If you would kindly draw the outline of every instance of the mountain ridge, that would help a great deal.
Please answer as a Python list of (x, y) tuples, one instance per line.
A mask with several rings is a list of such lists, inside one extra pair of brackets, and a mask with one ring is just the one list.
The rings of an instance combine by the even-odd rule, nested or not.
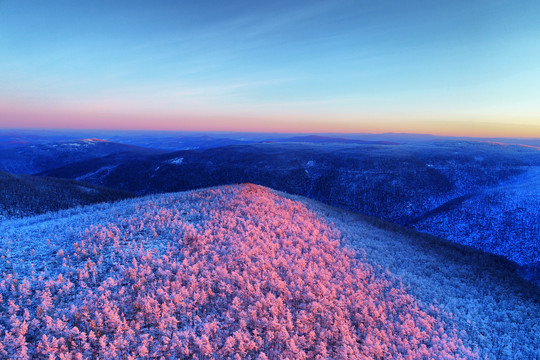
[(56, 211), (77, 206), (82, 206), (100, 202), (107, 202), (134, 197), (131, 193), (73, 180), (10, 174), (0, 171), (0, 220), (15, 217), (22, 217), (35, 215), (51, 211)]
[[(210, 188), (182, 193), (160, 194), (109, 204), (102, 204), (0, 223), (4, 241), (0, 242), (3, 252), (9, 254), (9, 261), (1, 260), (1, 271), (15, 271), (20, 275), (48, 269), (42, 276), (55, 278), (61, 268), (63, 279), (58, 286), (72, 280), (79, 260), (81, 265), (105, 262), (98, 266), (98, 284), (114, 293), (121, 293), (120, 282), (133, 280), (118, 278), (120, 273), (107, 273), (111, 267), (104, 259), (122, 261), (124, 255), (129, 259), (136, 253), (142, 270), (148, 265), (151, 272), (141, 278), (156, 276), (164, 271), (171, 257), (167, 252), (177, 240), (188, 253), (212, 245), (215, 237), (230, 239), (254, 239), (263, 232), (284, 246), (292, 246), (297, 239), (319, 239), (319, 234), (327, 234), (320, 249), (314, 244), (296, 249), (296, 245), (290, 248), (296, 259), (283, 269), (292, 269), (303, 257), (304, 251), (323, 251), (316, 256), (326, 258), (323, 249), (338, 243), (345, 253), (354, 248), (356, 261), (366, 265), (375, 279), (388, 277), (393, 286), (403, 287), (421, 302), (405, 309), (418, 309), (455, 326), (465, 345), (490, 359), (539, 357), (540, 309), (538, 290), (526, 285), (495, 257), (450, 244), (445, 248), (433, 243), (433, 238), (373, 219), (366, 221), (365, 217), (293, 195), (283, 194), (260, 186), (245, 184)], [(217, 256), (237, 254), (242, 264), (263, 261), (258, 252), (274, 244), (272, 239), (237, 250), (232, 244), (217, 247)], [(26, 247), (35, 250), (33, 271), (16, 260), (31, 253)], [(203, 350), (195, 346), (194, 339), (183, 343), (195, 352)], [(278, 264), (282, 263), (279, 256), (265, 256)], [(379, 354), (391, 356), (391, 346)], [(473, 358), (473, 353), (463, 352), (462, 358)], [(458, 353), (447, 353), (447, 358), (459, 358)], [(114, 333), (105, 330), (106, 343)], [(96, 309), (96, 320), (103, 316), (102, 310)], [(233, 238), (220, 229), (231, 229)], [(290, 237), (283, 235), (289, 231), (299, 234)], [(239, 302), (240, 308), (249, 309), (245, 302)], [(437, 350), (430, 348), (430, 356), (436, 356)], [(39, 224), (46, 220), (50, 224), (45, 228)], [(122, 249), (132, 249), (130, 256)], [(181, 273), (189, 274), (192, 270), (184, 269)], [(327, 260), (342, 256), (336, 253)], [(100, 252), (92, 256), (95, 246)], [(346, 278), (342, 273), (335, 280)], [(241, 273), (243, 279), (251, 273)], [(55, 226), (64, 230), (57, 233)], [(214, 224), (222, 224), (213, 230)], [(77, 331), (85, 331), (81, 325)], [(35, 291), (31, 282), (30, 291)], [(429, 310), (432, 305), (438, 310)], [(111, 351), (108, 346), (102, 351)]]
[(96, 158), (118, 153), (129, 153), (134, 155), (140, 155), (159, 154), (165, 151), (125, 144), (112, 142), (107, 140), (95, 138), (83, 138), (85, 139), (65, 140), (53, 142), (46, 142), (10, 144), (3, 144), (0, 148), (0, 171), (4, 171), (10, 173), (30, 175), (67, 165), (74, 162)]
[[(504, 256), (525, 266), (540, 261), (540, 244), (535, 240), (540, 234), (540, 197), (539, 186), (540, 152), (518, 146), (501, 147), (487, 143), (459, 141), (417, 145), (316, 144), (284, 143), (255, 144), (200, 150), (180, 151), (118, 162), (113, 156), (77, 163), (47, 172), (42, 175), (84, 179), (95, 184), (126, 190), (139, 194), (179, 191), (226, 184), (249, 182), (322, 201), (329, 204), (390, 221)], [(519, 239), (519, 246), (513, 246), (515, 239)]]

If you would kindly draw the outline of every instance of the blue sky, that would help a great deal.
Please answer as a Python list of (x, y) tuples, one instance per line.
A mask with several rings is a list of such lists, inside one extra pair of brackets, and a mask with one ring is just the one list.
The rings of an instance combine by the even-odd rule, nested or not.
[(201, 130), (395, 132), (457, 133), (475, 129), (475, 136), (495, 130), (540, 135), (540, 1), (225, 1), (0, 1), (0, 126), (88, 127)]

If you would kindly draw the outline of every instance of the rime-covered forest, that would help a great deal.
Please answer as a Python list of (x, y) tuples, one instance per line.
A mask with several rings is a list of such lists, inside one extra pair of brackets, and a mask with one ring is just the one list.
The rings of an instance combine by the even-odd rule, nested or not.
[(73, 180), (11, 174), (0, 172), (0, 221), (11, 218), (17, 218), (70, 208), (78, 206), (82, 206), (101, 202), (112, 201), (133, 197), (134, 195), (124, 191), (106, 188)]
[(340, 247), (340, 234), (332, 225), (308, 210), (300, 203), (283, 198), (259, 187), (248, 185), (182, 194), (157, 196), (138, 201), (120, 203), (92, 218), (92, 212), (78, 214), (87, 220), (74, 223), (66, 233), (58, 234), (45, 226), (21, 225), (23, 232), (34, 237), (32, 243), (12, 238), (1, 264), (2, 272), (0, 314), (1, 340), (0, 355), (7, 358), (49, 357), (79, 358), (224, 358), (283, 359), (334, 358), (338, 359), (379, 358), (471, 358), (475, 353), (464, 345), (452, 323), (444, 321), (436, 307), (421, 305), (393, 278), (356, 259), (352, 251)]
[(456, 141), (452, 140), (401, 144), (299, 143), (278, 142), (182, 151), (129, 160), (112, 156), (79, 162), (45, 172), (47, 176), (82, 180), (95, 184), (139, 194), (189, 190), (203, 187), (248, 182), (307, 197), (335, 206), (382, 219), (505, 257), (529, 269), (528, 277), (540, 285), (540, 244), (537, 240), (540, 235), (540, 151), (532, 147), (473, 141)]
[[(507, 318), (528, 312), (526, 319), (506, 318), (507, 328), (522, 327), (519, 342), (503, 338), (500, 343), (483, 342), (473, 322), (466, 329), (463, 314), (451, 315), (452, 305), (435, 303), (421, 287), (409, 288), (413, 282), (406, 278), (402, 280), (387, 269), (393, 266), (376, 264), (372, 255), (356, 250), (348, 228), (334, 225), (331, 216), (306, 203), (279, 195), (268, 189), (253, 185), (241, 185), (148, 197), (69, 210), (0, 223), (2, 257), (0, 261), (0, 355), (6, 358), (93, 358), (148, 359), (152, 358), (245, 359), (409, 359), (530, 358), (538, 358), (538, 302), (523, 301), (518, 313), (506, 312)], [(489, 300), (486, 294), (471, 292), (467, 306)], [(480, 327), (484, 337), (496, 339), (502, 329)], [(503, 311), (516, 305), (516, 293), (501, 302)], [(498, 315), (490, 306), (482, 321), (494, 321)], [(370, 241), (377, 242), (380, 237), (380, 228)]]

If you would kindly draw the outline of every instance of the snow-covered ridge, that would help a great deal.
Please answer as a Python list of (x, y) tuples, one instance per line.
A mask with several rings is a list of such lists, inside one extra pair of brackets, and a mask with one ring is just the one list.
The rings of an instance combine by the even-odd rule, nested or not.
[(82, 139), (52, 143), (30, 145), (30, 147), (37, 148), (64, 148), (75, 147), (75, 148), (83, 146), (93, 146), (102, 143), (112, 143), (106, 140), (95, 138), (88, 138), (86, 139)]
[(540, 150), (540, 146), (531, 145), (527, 144), (521, 144), (517, 142), (508, 143), (495, 141), (482, 141), (478, 140), (477, 142), (483, 143), (487, 143), (493, 145), (504, 146), (502, 147), (516, 146), (530, 148), (538, 150)]
[(62, 143), (50, 145), (54, 147), (61, 146), (71, 146), (75, 147), (84, 146), (93, 146), (100, 143), (110, 143), (109, 141), (101, 139), (93, 138), (86, 138), (88, 139), (83, 139), (67, 142)]
[[(468, 346), (489, 359), (508, 358), (534, 358), (540, 355), (540, 314), (538, 304), (507, 286), (501, 289), (495, 286), (490, 269), (474, 270), (478, 261), (466, 261), (467, 267), (457, 269), (455, 258), (467, 258), (465, 253), (438, 253), (434, 243), (421, 249), (424, 240), (370, 226), (351, 215), (342, 216), (327, 207), (251, 184), (151, 196), (109, 204), (102, 204), (13, 221), (0, 222), (0, 272), (3, 276), (0, 282), (0, 324), (7, 333), (0, 337), (0, 357), (14, 358), (23, 350), (35, 357), (56, 354), (94, 358), (116, 358), (125, 353), (139, 358), (152, 357), (245, 358), (338, 358), (342, 359), (375, 358), (475, 358)], [(367, 259), (343, 247), (344, 243), (366, 252)], [(404, 284), (384, 272), (387, 267), (403, 278)], [(456, 312), (450, 318), (446, 311)]]
[(70, 225), (62, 231), (53, 230), (57, 223), (22, 226), (7, 233), (2, 245), (7, 255), (0, 264), (4, 276), (0, 286), (0, 323), (5, 334), (0, 340), (0, 358), (52, 356), (117, 358), (123, 354), (141, 358), (146, 357), (224, 359), (331, 358), (343, 359), (412, 357), (467, 358), (474, 354), (461, 343), (451, 325), (439, 320), (436, 310), (425, 311), (395, 282), (354, 258), (354, 254), (339, 247), (339, 232), (299, 202), (287, 199), (259, 186), (244, 185), (149, 197), (142, 200), (120, 202), (94, 215), (89, 207), (65, 222)]
[(85, 180), (90, 179), (100, 174), (106, 174), (113, 170), (113, 169), (117, 167), (117, 165), (112, 165), (114, 166), (104, 166), (90, 173), (85, 174), (82, 176), (76, 178), (76, 180), (80, 181), (84, 181)]
[(184, 159), (183, 157), (178, 157), (180, 158), (176, 158), (168, 160), (167, 163), (173, 164), (174, 165), (180, 165), (182, 164)]
[(81, 139), (80, 141), (86, 142), (89, 143), (106, 143), (110, 142), (110, 141), (102, 139), (94, 138), (89, 138), (85, 139)]

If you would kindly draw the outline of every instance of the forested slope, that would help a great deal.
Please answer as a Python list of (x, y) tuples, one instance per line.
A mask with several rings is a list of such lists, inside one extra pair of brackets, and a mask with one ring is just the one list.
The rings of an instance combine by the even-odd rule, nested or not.
[(141, 156), (162, 153), (162, 151), (125, 144), (112, 142), (100, 139), (91, 138), (87, 139), (78, 139), (58, 141), (39, 141), (24, 143), (12, 142), (4, 143), (0, 142), (0, 171), (16, 174), (26, 174), (30, 175), (69, 164), (74, 162), (96, 158), (119, 153), (127, 153), (132, 154), (132, 158), (136, 155)]
[[(365, 219), (349, 218), (338, 211), (303, 199), (290, 199), (260, 186), (241, 185), (148, 197), (69, 210), (0, 223), (0, 249), (5, 255), (0, 261), (0, 298), (0, 354), (6, 358), (58, 354), (81, 357), (126, 358), (130, 355), (142, 358), (196, 356), (200, 358), (292, 358), (386, 359), (477, 358), (477, 354), (491, 358), (539, 358), (539, 310), (537, 292), (523, 284), (510, 270), (476, 252), (475, 262), (460, 270), (460, 256), (440, 253), (430, 238), (415, 239), (413, 233), (406, 236), (393, 228), (385, 229)], [(504, 279), (519, 282), (501, 293)], [(483, 281), (473, 281), (483, 269), (488, 274)], [(508, 329), (514, 331), (511, 338), (503, 336)]]
[(133, 197), (133, 195), (127, 192), (103, 187), (77, 181), (43, 177), (38, 177), (26, 175), (16, 175), (0, 172), (0, 220), (8, 218), (30, 216), (40, 214), (51, 211), (56, 211), (73, 207), (87, 205), (107, 201), (113, 201)]
[(524, 268), (500, 256), (491, 255), (476, 249), (447, 240), (400, 227), (394, 224), (330, 206), (316, 201), (281, 193), (282, 196), (301, 201), (311, 210), (332, 221), (341, 232), (342, 242), (358, 250), (360, 257), (382, 271), (386, 269), (399, 278), (412, 294), (425, 303), (435, 303), (439, 308), (452, 315), (452, 319), (461, 331), (465, 331), (471, 344), (475, 344), (479, 353), (489, 359), (540, 359), (540, 288), (522, 279)]
[[(194, 357), (199, 358), (288, 359), (429, 358), (468, 358), (475, 355), (463, 345), (451, 323), (445, 323), (435, 308), (424, 307), (402, 289), (398, 281), (379, 273), (339, 246), (339, 232), (300, 203), (280, 197), (263, 188), (248, 185), (181, 194), (168, 195), (121, 203), (113, 206), (89, 227), (79, 220), (61, 234), (44, 231), (27, 238), (36, 228), (20, 226), (6, 258), (2, 259), (0, 291), (3, 300), (0, 304), (1, 356), (12, 358), (67, 355), (76, 358), (119, 358)], [(24, 251), (24, 246), (32, 246), (33, 252)]]
[(304, 196), (336, 206), (378, 218), (503, 256), (533, 270), (529, 277), (534, 278), (534, 269), (540, 262), (540, 152), (535, 148), (465, 141), (443, 141), (431, 143), (382, 145), (279, 143), (245, 145), (193, 151), (185, 151), (124, 161), (112, 156), (74, 164), (45, 173), (45, 175), (80, 179), (109, 187), (127, 190), (140, 194), (185, 190), (225, 184), (249, 182)]

